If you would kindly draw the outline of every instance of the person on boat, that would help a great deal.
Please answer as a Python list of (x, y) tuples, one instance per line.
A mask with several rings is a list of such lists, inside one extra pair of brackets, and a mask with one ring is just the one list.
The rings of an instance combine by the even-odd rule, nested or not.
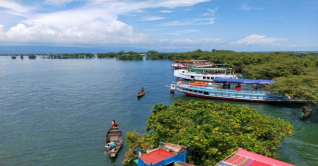
[(116, 148), (116, 144), (117, 146), (118, 144), (112, 141), (113, 142), (107, 141), (107, 143), (106, 147), (108, 151), (109, 151), (114, 148)]
[(118, 123), (114, 120), (112, 122), (112, 127), (118, 127)]
[(239, 91), (241, 91), (241, 86), (239, 82), (237, 86), (236, 85), (236, 90)]
[(141, 91), (142, 92), (144, 92), (144, 88), (142, 86)]
[(229, 82), (227, 85), (227, 89), (231, 89), (231, 86)]

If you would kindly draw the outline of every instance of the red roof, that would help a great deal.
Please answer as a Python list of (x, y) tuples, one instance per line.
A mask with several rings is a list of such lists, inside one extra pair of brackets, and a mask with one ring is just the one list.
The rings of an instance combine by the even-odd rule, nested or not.
[(155, 164), (163, 160), (172, 156), (173, 156), (177, 155), (171, 152), (160, 149), (158, 150), (157, 150), (147, 154), (140, 157), (145, 163), (150, 164), (151, 161), (153, 165), (154, 164)]
[(231, 165), (250, 166), (296, 166), (288, 163), (287, 163), (274, 159), (264, 156), (251, 152), (241, 149), (239, 149), (235, 154), (223, 161), (222, 161), (219, 165), (227, 164), (231, 166)]

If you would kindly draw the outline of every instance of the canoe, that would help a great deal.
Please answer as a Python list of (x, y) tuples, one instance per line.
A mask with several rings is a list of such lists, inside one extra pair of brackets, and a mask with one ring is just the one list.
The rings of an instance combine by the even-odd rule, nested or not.
[(145, 91), (140, 91), (137, 93), (137, 97), (142, 97), (145, 93)]
[(310, 114), (311, 116), (312, 110), (311, 106), (306, 106), (308, 107), (303, 106), (300, 111), (299, 115), (298, 115), (301, 120), (303, 120), (309, 118)]
[(109, 152), (109, 153), (111, 157), (115, 157), (118, 152), (120, 149), (123, 143), (123, 139), (122, 132), (119, 127), (111, 127), (106, 134), (105, 141), (105, 149), (107, 145), (108, 140), (109, 141), (112, 142), (112, 141), (116, 143), (116, 148), (111, 149)]

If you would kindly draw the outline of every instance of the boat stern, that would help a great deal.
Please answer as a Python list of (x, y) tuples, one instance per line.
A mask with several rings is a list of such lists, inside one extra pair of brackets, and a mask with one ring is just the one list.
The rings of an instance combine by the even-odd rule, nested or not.
[(174, 94), (177, 84), (178, 83), (174, 82), (170, 84), (170, 93), (173, 94)]

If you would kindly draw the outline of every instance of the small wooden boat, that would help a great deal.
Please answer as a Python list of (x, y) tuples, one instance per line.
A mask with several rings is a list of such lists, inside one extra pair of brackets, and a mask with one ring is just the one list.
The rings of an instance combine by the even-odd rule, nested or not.
[(123, 139), (122, 132), (119, 127), (111, 127), (108, 131), (105, 138), (105, 149), (106, 147), (108, 142), (111, 141), (109, 142), (114, 142), (116, 144), (116, 148), (111, 148), (113, 149), (109, 150), (109, 153), (111, 157), (115, 157), (118, 152), (120, 149), (123, 143)]
[(140, 91), (137, 93), (137, 97), (142, 97), (145, 93), (145, 91)]
[(309, 106), (305, 106), (301, 107), (300, 113), (299, 114), (299, 118), (302, 120), (309, 118), (310, 114), (311, 116), (312, 109), (310, 105)]

